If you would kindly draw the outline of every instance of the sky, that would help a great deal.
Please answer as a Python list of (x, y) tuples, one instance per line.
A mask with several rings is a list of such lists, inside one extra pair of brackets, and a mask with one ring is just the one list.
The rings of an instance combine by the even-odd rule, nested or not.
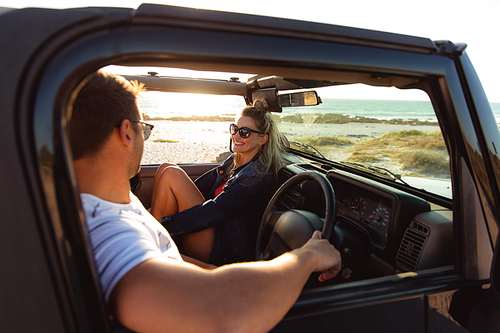
[[(420, 0), (416, 1), (388, 0), (309, 0), (301, 2), (289, 1), (285, 6), (282, 1), (259, 0), (250, 1), (220, 0), (167, 0), (163, 1), (145, 0), (144, 2), (254, 14), (303, 20), (384, 31), (429, 38), (433, 40), (449, 40), (455, 43), (464, 43), (468, 45), (466, 51), (481, 81), (486, 94), (491, 103), (500, 103), (500, 43), (498, 38), (500, 31), (500, 0)], [(60, 8), (98, 6), (127, 7), (136, 8), (143, 2), (134, 0), (43, 0), (0, 0), (0, 7), (13, 7), (17, 8), (32, 7)]]

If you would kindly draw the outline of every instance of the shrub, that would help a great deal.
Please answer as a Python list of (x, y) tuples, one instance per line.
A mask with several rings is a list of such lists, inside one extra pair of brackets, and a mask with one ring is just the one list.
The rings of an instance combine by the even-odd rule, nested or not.
[(449, 163), (447, 155), (437, 151), (429, 150), (415, 150), (399, 154), (399, 160), (405, 170), (409, 168), (419, 170), (420, 172), (438, 174), (449, 174)]
[(426, 133), (419, 130), (404, 130), (399, 132), (395, 131), (391, 131), (387, 133), (386, 133), (379, 138), (379, 140), (396, 140), (405, 139), (414, 136), (421, 136), (426, 135)]
[(365, 152), (354, 152), (351, 156), (346, 159), (349, 161), (362, 163), (377, 162), (382, 160), (379, 158), (374, 154), (369, 153)]
[(176, 143), (179, 141), (164, 139), (156, 139), (152, 141), (154, 142), (169, 143)]
[(347, 138), (343, 137), (338, 137), (335, 136), (331, 137), (306, 137), (293, 139), (296, 141), (308, 144), (314, 146), (336, 146), (349, 145), (353, 143), (353, 141)]

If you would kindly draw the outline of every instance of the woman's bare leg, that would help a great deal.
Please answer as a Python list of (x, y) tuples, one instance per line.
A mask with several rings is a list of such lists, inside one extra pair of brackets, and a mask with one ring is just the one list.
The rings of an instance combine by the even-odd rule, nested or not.
[[(158, 180), (164, 169), (170, 166), (176, 166), (174, 165), (176, 164), (167, 162), (160, 165), (155, 174), (155, 178), (153, 191), (151, 200), (152, 206), (155, 201), (156, 193), (156, 192), (158, 184)], [(151, 211), (152, 211), (151, 207), (150, 210)]]
[[(155, 180), (152, 197), (151, 213), (157, 220), (165, 216), (170, 216), (200, 204), (204, 203), (204, 198), (196, 186), (186, 173), (179, 167), (175, 164), (169, 163), (165, 163), (159, 167), (155, 176)], [(208, 261), (214, 238), (215, 226), (198, 232), (184, 235), (181, 240), (185, 254), (202, 261)]]
[(196, 186), (186, 173), (181, 168), (174, 164), (168, 163), (160, 166), (155, 176), (155, 181), (152, 196), (151, 214), (157, 219), (166, 216), (170, 216), (204, 202), (204, 198)]
[(204, 262), (208, 262), (212, 248), (214, 240), (215, 234), (215, 227), (211, 227), (201, 231), (193, 233), (186, 234), (182, 236), (181, 240), (184, 253), (188, 256), (193, 258)]

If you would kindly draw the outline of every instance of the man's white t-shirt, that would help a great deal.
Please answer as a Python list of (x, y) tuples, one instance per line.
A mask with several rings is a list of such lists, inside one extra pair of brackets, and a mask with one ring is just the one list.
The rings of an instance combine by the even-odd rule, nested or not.
[(166, 230), (144, 207), (135, 195), (130, 193), (130, 204), (118, 204), (103, 200), (91, 194), (82, 193), (81, 198), (86, 218), (101, 287), (107, 302), (113, 289), (120, 279), (131, 269), (137, 265), (149, 259), (159, 257), (165, 257), (177, 260), (182, 260), (177, 247)]

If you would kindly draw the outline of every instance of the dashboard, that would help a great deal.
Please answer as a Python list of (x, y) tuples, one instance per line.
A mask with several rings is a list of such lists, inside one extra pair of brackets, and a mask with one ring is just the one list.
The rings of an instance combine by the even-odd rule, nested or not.
[[(297, 174), (311, 171), (323, 173), (334, 189), (336, 211), (335, 242), (331, 240), (343, 256), (344, 266), (351, 266), (359, 279), (387, 275), (405, 271), (412, 271), (452, 264), (453, 233), (452, 222), (452, 210), (432, 204), (426, 200), (388, 185), (339, 169), (325, 170), (313, 164), (301, 163), (288, 165), (280, 171), (279, 178), (280, 184)], [(302, 184), (288, 191), (280, 201), (281, 209), (301, 209), (310, 211), (324, 219), (324, 201), (322, 191), (313, 184)]]

